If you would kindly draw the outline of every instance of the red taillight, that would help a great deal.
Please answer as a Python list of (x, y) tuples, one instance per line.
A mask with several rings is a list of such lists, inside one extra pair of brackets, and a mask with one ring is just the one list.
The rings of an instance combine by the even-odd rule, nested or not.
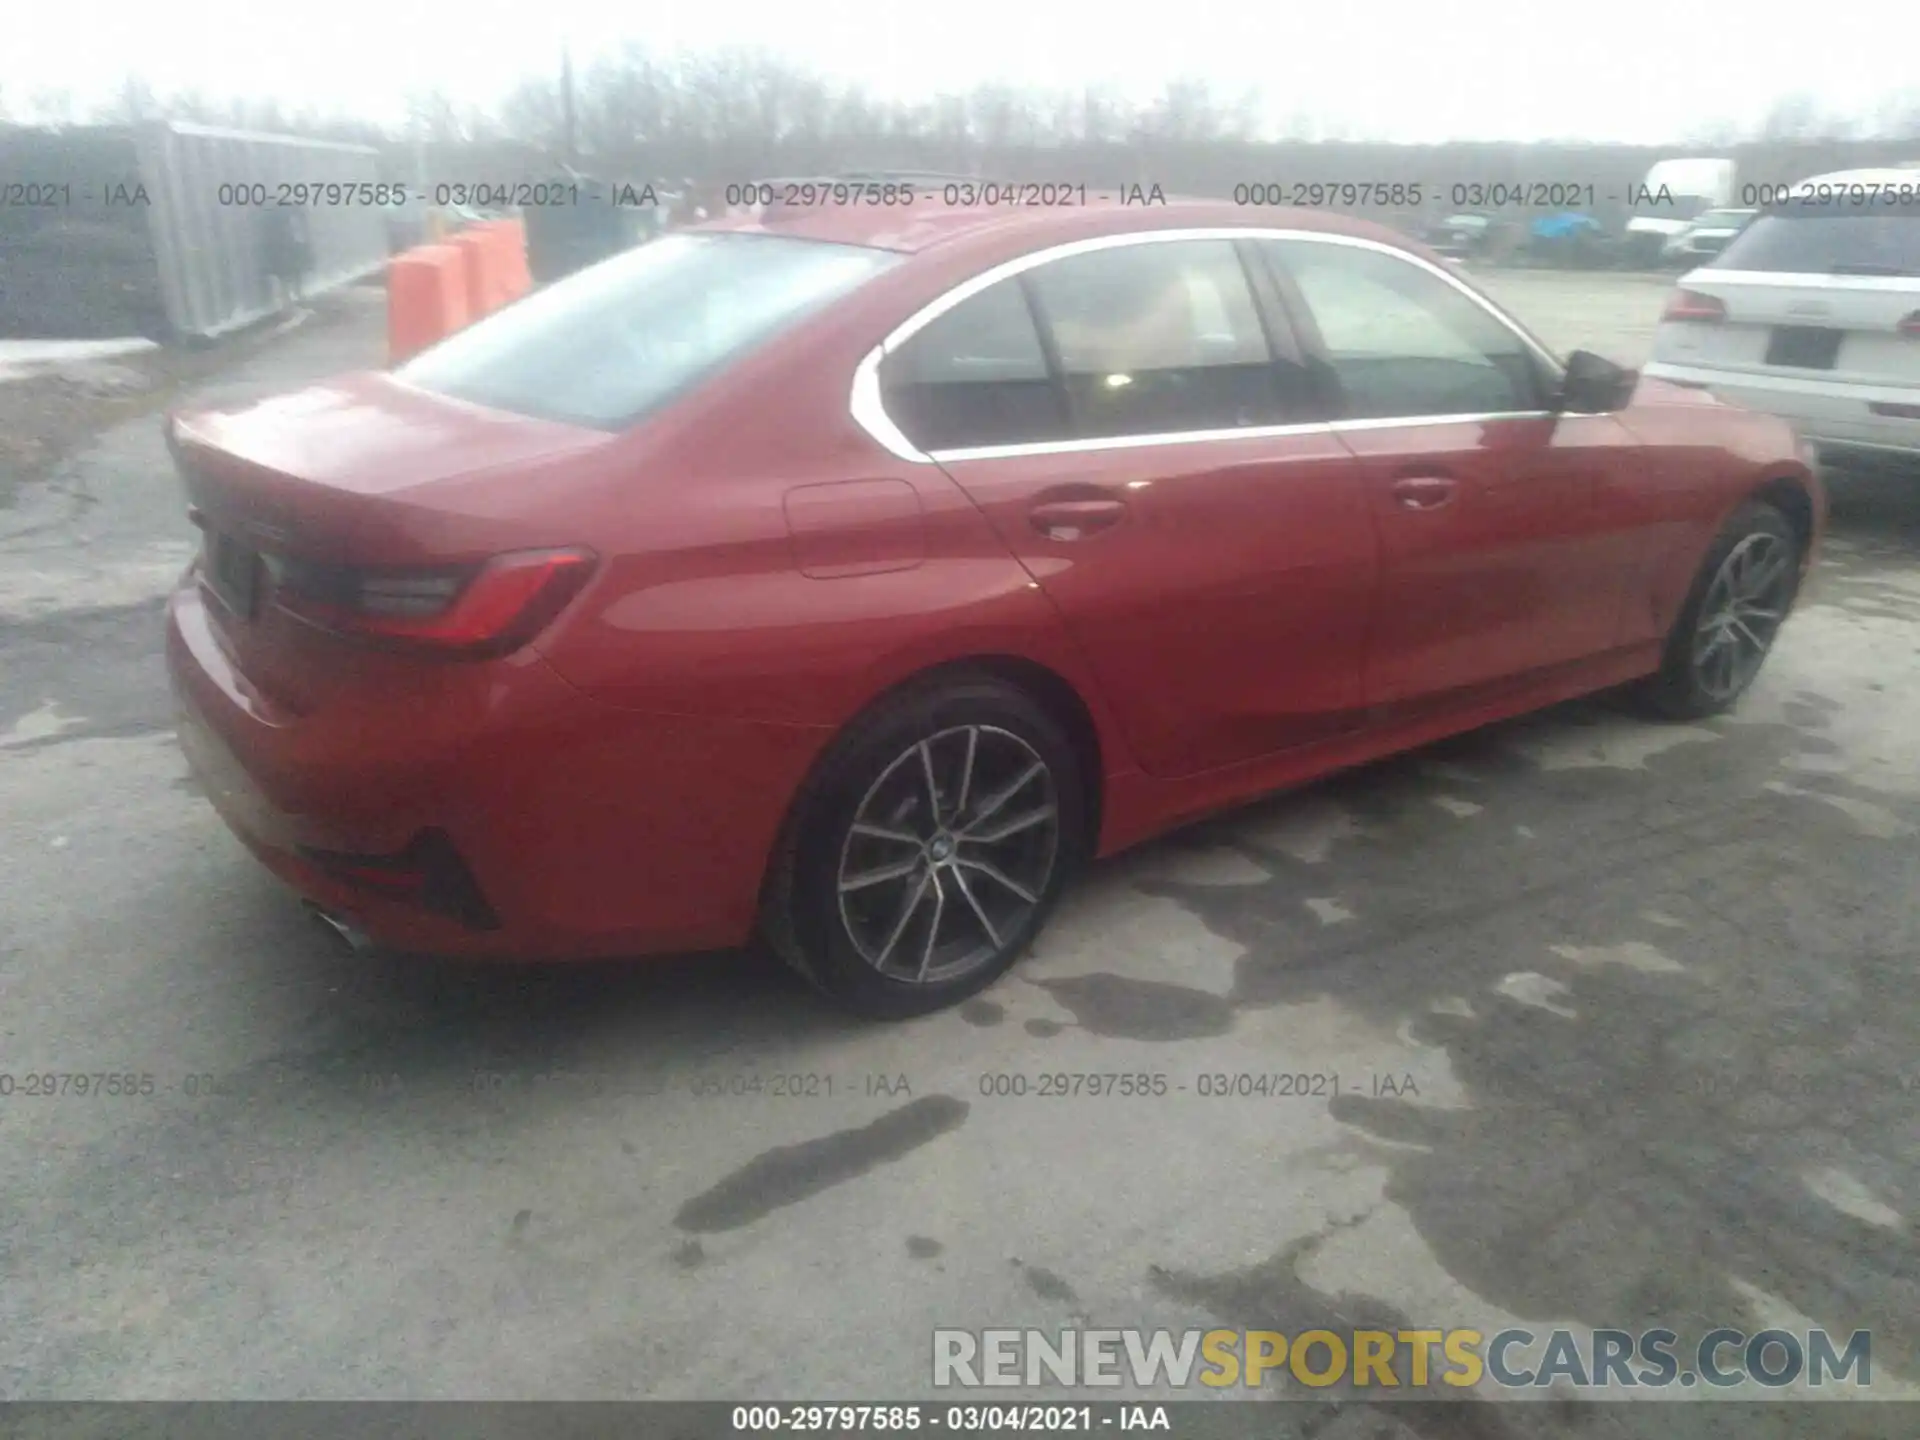
[(277, 556), (266, 559), (275, 584), (275, 604), (294, 617), (342, 635), (420, 647), (452, 655), (499, 655), (520, 647), (546, 627), (579, 592), (592, 573), (595, 557), (583, 548), (506, 554), (476, 567), (414, 571), (360, 570), (318, 565)]
[(1916, 311), (1900, 321), (1897, 328), (1900, 333), (1909, 337), (1920, 338), (1920, 311)]
[(1719, 322), (1726, 318), (1726, 308), (1723, 302), (1714, 296), (1679, 288), (1670, 298), (1660, 318), (1665, 321)]

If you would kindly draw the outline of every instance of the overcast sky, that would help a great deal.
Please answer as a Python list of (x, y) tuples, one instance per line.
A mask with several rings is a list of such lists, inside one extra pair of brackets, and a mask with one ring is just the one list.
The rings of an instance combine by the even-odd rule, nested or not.
[(1590, 138), (1664, 144), (1721, 121), (1750, 125), (1781, 95), (1805, 91), (1825, 106), (1853, 114), (1894, 90), (1920, 85), (1920, 23), (1912, 0), (1831, 0), (1818, 6), (1629, 0), (1309, 0), (1304, 5), (1242, 0), (906, 0), (663, 0), (616, 5), (597, 0), (130, 0), (117, 4), (16, 0), (0, 46), (0, 102), (19, 111), (40, 91), (68, 88), (83, 109), (138, 69), (161, 94), (195, 87), (214, 98), (273, 95), (287, 108), (339, 109), (388, 123), (403, 119), (407, 92), (439, 87), (462, 103), (490, 106), (532, 66), (555, 70), (562, 41), (571, 41), (578, 64), (627, 38), (661, 51), (753, 43), (839, 80), (861, 81), (878, 95), (916, 99), (994, 79), (1045, 87), (1105, 82), (1144, 100), (1178, 74), (1208, 78), (1224, 102), (1252, 84), (1264, 89), (1273, 123), (1299, 111), (1364, 137), (1392, 140)]

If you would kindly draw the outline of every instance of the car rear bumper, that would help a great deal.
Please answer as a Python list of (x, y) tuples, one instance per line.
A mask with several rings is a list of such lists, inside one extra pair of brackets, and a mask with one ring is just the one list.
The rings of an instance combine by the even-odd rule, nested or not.
[[(1856, 448), (1920, 456), (1920, 392), (1910, 388), (1868, 385), (1655, 362), (1642, 366), (1642, 375), (1710, 391), (1718, 398), (1787, 420), (1801, 437), (1823, 447)], [(1876, 413), (1874, 406), (1895, 406), (1917, 411), (1913, 416)]]
[[(538, 659), (523, 655), (463, 669), (465, 690), (448, 689), (448, 715), (394, 714), (372, 728), (365, 713), (325, 710), (295, 718), (262, 701), (233, 663), (191, 579), (168, 603), (166, 651), (182, 749), (216, 811), (259, 860), (306, 899), (386, 949), (500, 959), (551, 960), (722, 948), (743, 943), (753, 932), (763, 869), (788, 802), (827, 735), (812, 728), (639, 715), (585, 697)], [(436, 908), (368, 886), (356, 861), (387, 865), (427, 844), (452, 853), (484, 903)]]

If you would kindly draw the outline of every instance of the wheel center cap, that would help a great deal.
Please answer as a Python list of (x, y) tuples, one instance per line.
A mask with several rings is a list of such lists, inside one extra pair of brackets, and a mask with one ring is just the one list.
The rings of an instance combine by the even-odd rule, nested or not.
[(928, 846), (930, 857), (936, 862), (942, 862), (951, 858), (954, 850), (954, 841), (948, 836), (943, 834), (934, 838)]

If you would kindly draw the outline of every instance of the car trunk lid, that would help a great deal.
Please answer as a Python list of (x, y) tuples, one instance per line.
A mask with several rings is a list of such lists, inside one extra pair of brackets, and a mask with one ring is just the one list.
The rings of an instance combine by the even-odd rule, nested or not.
[(494, 412), (420, 391), (381, 374), (356, 375), (226, 410), (183, 410), (169, 424), (169, 444), (203, 538), (199, 569), (217, 634), (243, 675), (295, 715), (322, 704), (332, 685), (372, 664), (363, 651), (285, 612), (274, 601), (276, 577), (321, 566), (400, 576), (479, 564), (500, 554), (580, 544), (556, 492), (590, 482), (574, 463), (613, 441), (610, 434)]
[(490, 411), (405, 386), (382, 373), (351, 376), (225, 411), (182, 411), (170, 430), (175, 456), (191, 501), (218, 530), (318, 558), (366, 564), (436, 563), (461, 552), (483, 551), (508, 534), (523, 539), (530, 524), (537, 528), (544, 492), (523, 473), (592, 452), (612, 440), (606, 433)]

